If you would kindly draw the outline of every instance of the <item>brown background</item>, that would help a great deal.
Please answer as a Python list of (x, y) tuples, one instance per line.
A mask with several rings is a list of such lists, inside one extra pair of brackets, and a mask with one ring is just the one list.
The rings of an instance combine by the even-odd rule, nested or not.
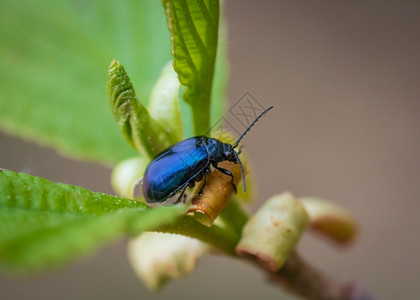
[[(360, 220), (361, 234), (358, 241), (349, 249), (337, 249), (307, 234), (299, 247), (306, 259), (316, 266), (341, 279), (353, 279), (363, 282), (381, 299), (420, 299), (419, 277), (420, 261), (419, 219), (420, 207), (420, 35), (420, 1), (226, 1), (226, 11), (229, 28), (229, 46), (231, 66), (229, 97), (232, 105), (248, 90), (263, 106), (275, 105), (275, 109), (245, 139), (246, 149), (252, 160), (259, 187), (257, 206), (271, 195), (288, 189), (297, 196), (314, 195), (336, 201), (349, 209)], [(171, 284), (158, 295), (149, 293), (134, 275), (127, 261), (124, 240), (93, 256), (55, 272), (24, 280), (0, 278), (0, 292), (3, 299), (236, 299), (296, 299), (267, 283), (259, 271), (246, 264), (225, 258), (207, 256), (202, 259), (194, 275)], [(0, 134), (0, 167), (19, 171), (26, 171), (53, 180), (83, 186), (96, 191), (112, 193), (109, 185), (110, 169), (61, 158), (53, 151)]]

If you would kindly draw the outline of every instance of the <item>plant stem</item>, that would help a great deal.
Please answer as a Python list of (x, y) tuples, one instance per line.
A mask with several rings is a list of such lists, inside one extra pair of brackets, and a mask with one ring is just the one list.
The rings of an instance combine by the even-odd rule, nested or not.
[(363, 286), (356, 282), (342, 282), (318, 271), (301, 259), (296, 252), (291, 255), (286, 263), (279, 271), (275, 272), (266, 271), (271, 281), (278, 283), (292, 292), (306, 299), (321, 300), (373, 300), (375, 299)]
[(224, 208), (219, 216), (220, 218), (226, 226), (234, 231), (238, 236), (238, 240), (241, 237), (243, 228), (250, 217), (247, 214), (242, 208), (238, 201), (234, 201), (234, 199), (231, 199), (225, 208)]
[[(293, 293), (306, 299), (321, 300), (376, 300), (362, 285), (356, 282), (342, 282), (317, 270), (304, 261), (296, 252), (293, 252), (288, 259), (283, 267), (278, 272), (271, 272), (259, 264), (257, 260), (250, 257), (252, 262), (256, 264), (265, 271), (271, 281), (280, 285)], [(239, 205), (231, 202), (226, 208), (228, 208), (220, 215), (227, 227), (221, 227), (217, 225), (213, 225), (209, 227), (203, 225), (190, 216), (185, 216), (181, 217), (174, 223), (170, 225), (158, 228), (156, 231), (169, 233), (180, 234), (198, 239), (212, 246), (233, 257), (238, 258), (235, 249), (241, 236), (242, 229), (247, 219), (247, 215), (243, 211)]]
[(169, 233), (180, 234), (194, 238), (196, 238), (217, 248), (229, 255), (236, 256), (235, 247), (239, 240), (240, 235), (236, 234), (231, 230), (214, 225), (210, 227), (205, 226), (198, 222), (193, 218), (189, 216), (183, 216), (174, 223), (169, 226), (160, 227), (155, 231)]

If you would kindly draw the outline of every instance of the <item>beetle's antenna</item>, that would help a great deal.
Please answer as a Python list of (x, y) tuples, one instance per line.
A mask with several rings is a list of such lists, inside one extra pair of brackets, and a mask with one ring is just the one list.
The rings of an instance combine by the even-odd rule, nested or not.
[(246, 188), (245, 177), (243, 166), (241, 161), (238, 155), (235, 151), (232, 151), (236, 154), (234, 154), (239, 165), (240, 166), (242, 179), (243, 185), (243, 191), (246, 192)]
[(256, 122), (266, 113), (274, 107), (272, 106), (270, 106), (261, 113), (249, 126), (241, 135), (233, 146), (233, 148), (236, 148), (241, 140), (247, 133)]

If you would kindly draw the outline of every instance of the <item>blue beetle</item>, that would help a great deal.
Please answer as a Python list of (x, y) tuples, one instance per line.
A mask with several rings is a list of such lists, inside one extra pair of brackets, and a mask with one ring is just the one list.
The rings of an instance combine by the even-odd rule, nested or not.
[(142, 183), (143, 195), (148, 203), (163, 203), (168, 199), (179, 193), (180, 194), (175, 203), (177, 203), (181, 201), (187, 187), (193, 187), (195, 183), (204, 179), (204, 183), (197, 195), (200, 196), (206, 184), (206, 177), (211, 171), (211, 166), (226, 175), (231, 177), (233, 187), (236, 193), (236, 188), (232, 173), (228, 170), (218, 167), (218, 163), (225, 161), (231, 161), (240, 165), (244, 191), (246, 190), (244, 172), (242, 164), (239, 158), (240, 150), (236, 153), (235, 149), (241, 140), (254, 124), (267, 112), (274, 107), (272, 106), (262, 112), (244, 132), (243, 132), (234, 145), (228, 144), (214, 138), (209, 138), (205, 136), (198, 136), (186, 139), (177, 143), (158, 154), (156, 158), (149, 163), (144, 174)]

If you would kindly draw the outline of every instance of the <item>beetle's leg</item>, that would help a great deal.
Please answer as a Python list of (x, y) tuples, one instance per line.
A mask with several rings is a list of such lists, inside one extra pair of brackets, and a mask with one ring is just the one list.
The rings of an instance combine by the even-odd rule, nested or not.
[(197, 199), (199, 199), (201, 195), (203, 192), (203, 191), (206, 184), (207, 174), (206, 172), (204, 175), (204, 180), (203, 184), (200, 189), (198, 193), (197, 194)]
[(233, 188), (235, 192), (236, 193), (237, 193), (237, 189), (235, 184), (234, 183), (234, 179), (233, 175), (229, 170), (221, 168), (216, 165), (214, 167), (219, 171), (222, 173), (231, 177), (231, 181)]
[[(211, 169), (210, 168), (206, 168), (208, 169), (205, 169), (199, 177), (204, 177), (204, 181), (203, 184), (200, 189), (198, 193), (197, 194), (197, 199), (199, 199), (203, 191), (206, 184), (206, 180), (208, 175), (209, 174), (211, 173)], [(200, 178), (199, 180), (201, 180)]]
[(185, 191), (188, 186), (187, 184), (182, 190), (180, 195), (174, 203), (175, 204), (177, 204), (181, 202), (182, 200), (182, 196), (184, 195)]
[(192, 180), (188, 182), (188, 186), (189, 188), (193, 188), (195, 186), (195, 182), (196, 181)]

